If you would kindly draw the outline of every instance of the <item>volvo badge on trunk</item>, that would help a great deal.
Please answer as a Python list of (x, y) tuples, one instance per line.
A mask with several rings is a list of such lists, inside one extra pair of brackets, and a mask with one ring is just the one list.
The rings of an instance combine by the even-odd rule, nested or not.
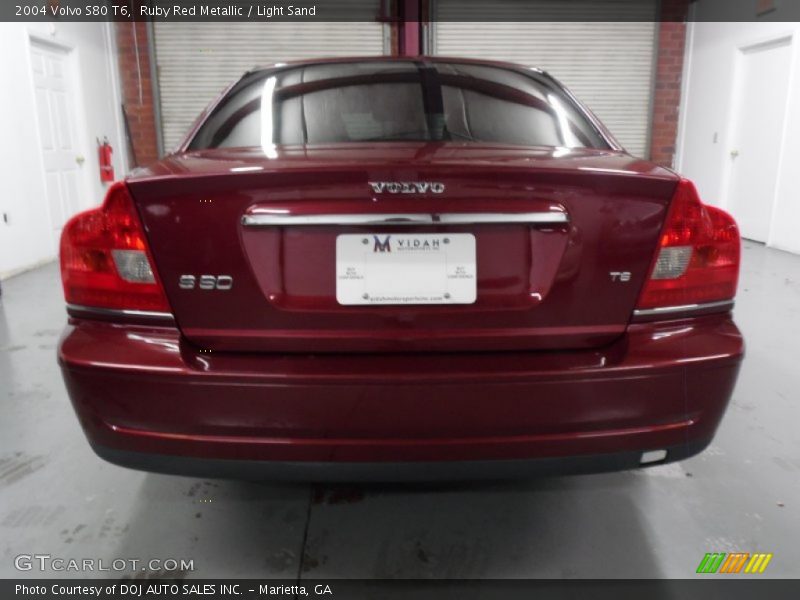
[(394, 194), (424, 194), (428, 193), (439, 194), (443, 193), (445, 189), (445, 184), (438, 182), (401, 182), (397, 181), (371, 182), (368, 182), (375, 194), (387, 193)]

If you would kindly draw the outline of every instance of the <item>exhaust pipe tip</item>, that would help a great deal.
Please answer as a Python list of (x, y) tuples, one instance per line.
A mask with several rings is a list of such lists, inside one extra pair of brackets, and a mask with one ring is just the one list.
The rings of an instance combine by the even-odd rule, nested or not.
[(640, 461), (642, 465), (655, 463), (660, 462), (666, 459), (667, 455), (667, 449), (659, 449), (657, 450), (648, 451), (642, 453)]

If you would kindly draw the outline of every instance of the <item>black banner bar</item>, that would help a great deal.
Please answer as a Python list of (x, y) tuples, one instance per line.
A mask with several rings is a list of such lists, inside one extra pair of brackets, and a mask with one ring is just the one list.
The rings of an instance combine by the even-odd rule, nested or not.
[[(0, 21), (68, 22), (75, 21), (124, 21), (207, 22), (244, 21), (258, 22), (283, 21), (366, 21), (395, 22), (403, 20), (405, 0), (4, 0), (0, 4)], [(413, 0), (419, 2), (419, 13), (424, 21), (467, 21), (476, 22), (499, 21), (570, 21), (591, 22), (614, 21), (618, 22), (657, 21), (800, 21), (800, 0), (772, 0), (759, 2), (751, 0), (610, 0)]]
[(721, 577), (710, 576), (689, 580), (390, 580), (313, 579), (309, 580), (238, 580), (234, 579), (162, 580), (133, 579), (123, 580), (82, 579), (47, 580), (1, 580), (0, 597), (4, 600), (30, 598), (42, 600), (84, 600), (88, 598), (107, 600), (131, 600), (139, 597), (157, 600), (193, 600), (206, 599), (261, 600), (282, 598), (381, 599), (405, 598), (446, 600), (451, 599), (466, 600), (484, 598), (501, 598), (505, 600), (617, 600), (631, 598), (645, 598), (649, 600), (749, 600), (762, 597), (772, 600), (800, 599), (800, 580), (759, 579), (739, 576)]

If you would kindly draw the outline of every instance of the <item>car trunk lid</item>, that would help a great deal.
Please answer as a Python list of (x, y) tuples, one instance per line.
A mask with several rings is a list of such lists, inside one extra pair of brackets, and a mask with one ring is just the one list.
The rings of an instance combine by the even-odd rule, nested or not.
[[(393, 143), (385, 144), (284, 148), (279, 158), (269, 159), (257, 150), (212, 150), (170, 157), (128, 180), (146, 229), (158, 271), (182, 334), (199, 346), (214, 351), (331, 352), (377, 352), (578, 349), (606, 345), (624, 332), (645, 279), (677, 177), (670, 172), (621, 153), (593, 150), (565, 151), (451, 143)], [(388, 236), (394, 243), (474, 243), (474, 301), (462, 296), (459, 303), (403, 304), (342, 303), (342, 285), (336, 282), (342, 276), (343, 244), (363, 242), (367, 254), (385, 253)], [(415, 290), (414, 270), (394, 270), (383, 258), (376, 264), (395, 290)], [(420, 277), (430, 263), (420, 256)]]

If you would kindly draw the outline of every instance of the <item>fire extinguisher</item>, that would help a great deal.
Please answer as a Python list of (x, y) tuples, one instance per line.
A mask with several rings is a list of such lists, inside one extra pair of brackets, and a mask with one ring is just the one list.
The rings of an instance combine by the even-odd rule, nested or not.
[(113, 182), (115, 178), (112, 160), (113, 149), (108, 140), (105, 136), (102, 143), (97, 139), (98, 149), (98, 153), (100, 173), (100, 178), (101, 182)]

